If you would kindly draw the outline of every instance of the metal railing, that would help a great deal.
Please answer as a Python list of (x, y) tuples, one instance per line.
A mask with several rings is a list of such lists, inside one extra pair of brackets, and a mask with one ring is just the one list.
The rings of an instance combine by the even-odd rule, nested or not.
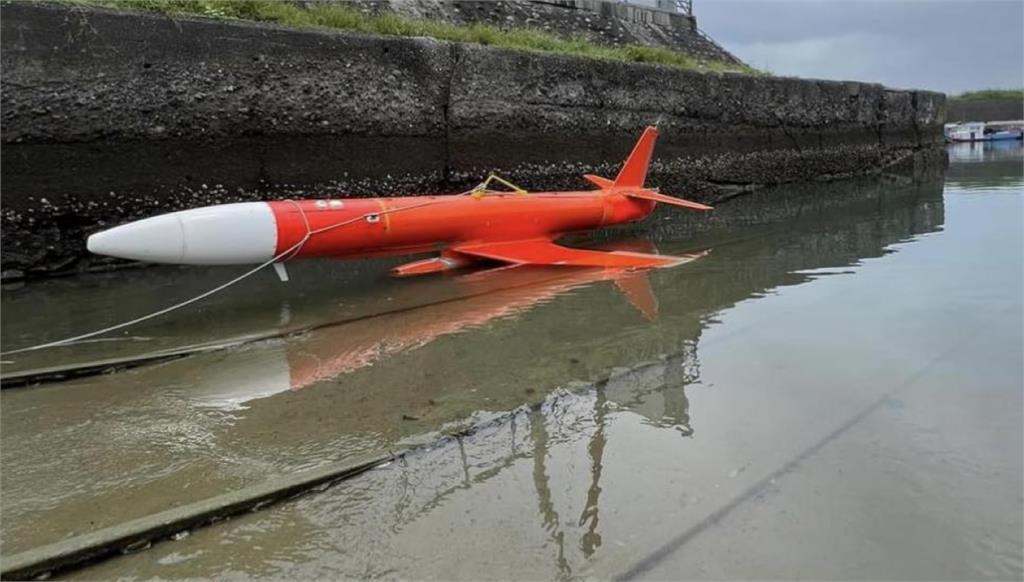
[(691, 16), (693, 15), (692, 8), (693, 0), (675, 0), (674, 2), (677, 11), (685, 14)]
[(655, 8), (662, 10), (677, 12), (688, 16), (692, 16), (692, 4), (693, 0), (617, 0), (621, 3), (631, 4), (641, 6)]

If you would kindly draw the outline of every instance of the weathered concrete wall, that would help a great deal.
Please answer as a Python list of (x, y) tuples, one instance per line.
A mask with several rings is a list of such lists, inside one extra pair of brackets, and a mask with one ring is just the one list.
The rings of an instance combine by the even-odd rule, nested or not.
[(1007, 121), (1024, 119), (1024, 99), (991, 99), (964, 101), (952, 99), (948, 103), (948, 121)]
[(484, 23), (505, 28), (532, 28), (546, 31), (566, 38), (585, 37), (595, 42), (614, 46), (631, 45), (657, 46), (689, 54), (699, 59), (738, 63), (742, 62), (699, 30), (695, 16), (672, 11), (606, 0), (293, 0), (305, 5), (343, 2), (347, 5), (361, 7), (364, 11), (373, 13), (392, 12), (411, 17), (465, 24)]
[(872, 84), (691, 73), (665, 67), (506, 51), (420, 39), (375, 37), (208, 20), (174, 20), (154, 15), (111, 12), (42, 4), (0, 4), (2, 27), (2, 258), (8, 276), (45, 274), (95, 266), (84, 250), (84, 236), (107, 225), (159, 212), (220, 202), (276, 197), (458, 191), (495, 169), (531, 188), (582, 188), (581, 173), (613, 174), (643, 126), (658, 121), (663, 133), (651, 182), (687, 198), (716, 202), (760, 185), (847, 175), (933, 159), (944, 119), (944, 96), (935, 93), (891, 90)]

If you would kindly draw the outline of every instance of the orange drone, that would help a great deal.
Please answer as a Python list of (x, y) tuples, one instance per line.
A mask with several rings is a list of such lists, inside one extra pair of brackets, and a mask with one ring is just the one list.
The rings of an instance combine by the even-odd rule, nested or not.
[[(597, 190), (528, 193), (494, 176), (470, 192), (455, 195), (357, 199), (291, 200), (226, 204), (169, 213), (123, 225), (91, 235), (86, 246), (92, 253), (151, 262), (200, 265), (273, 264), (285, 281), (284, 261), (314, 257), (354, 258), (402, 255), (439, 251), (440, 255), (395, 267), (393, 273), (399, 276), (418, 275), (463, 267), (482, 260), (524, 264), (625, 268), (663, 267), (680, 263), (680, 258), (639, 252), (585, 250), (566, 247), (552, 242), (564, 234), (642, 220), (651, 213), (658, 202), (696, 210), (711, 210), (709, 206), (664, 195), (643, 185), (657, 136), (656, 128), (647, 126), (615, 180), (589, 175), (584, 177), (597, 186)], [(493, 179), (513, 188), (513, 192), (496, 192), (485, 189)]]

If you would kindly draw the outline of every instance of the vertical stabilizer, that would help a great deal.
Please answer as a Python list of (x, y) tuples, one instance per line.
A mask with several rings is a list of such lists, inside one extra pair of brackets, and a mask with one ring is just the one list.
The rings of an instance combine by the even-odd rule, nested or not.
[(656, 127), (648, 126), (640, 137), (614, 182), (614, 187), (631, 187), (642, 188), (646, 177), (658, 133)]

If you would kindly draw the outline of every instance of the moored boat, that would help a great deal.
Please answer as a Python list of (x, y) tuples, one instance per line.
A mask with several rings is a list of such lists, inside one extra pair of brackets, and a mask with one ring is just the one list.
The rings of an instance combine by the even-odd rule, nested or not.
[(944, 127), (944, 135), (947, 142), (969, 142), (992, 141), (1021, 140), (1024, 136), (1021, 129), (998, 130), (987, 126), (986, 122), (967, 122), (965, 123), (947, 123)]

